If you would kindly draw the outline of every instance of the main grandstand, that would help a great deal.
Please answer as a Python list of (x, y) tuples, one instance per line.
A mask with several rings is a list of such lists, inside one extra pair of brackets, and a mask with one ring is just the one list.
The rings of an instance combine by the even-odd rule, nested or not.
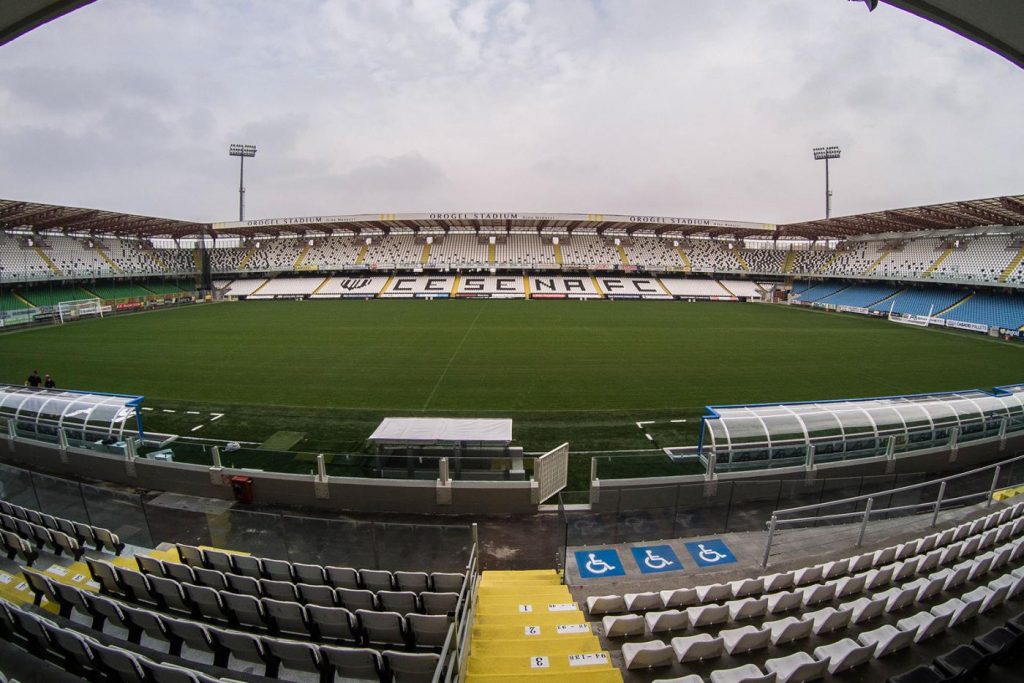
[[(628, 681), (630, 683), (1018, 681), (1024, 656), (1024, 386), (1019, 381), (1020, 340), (1024, 338), (1024, 195), (956, 201), (783, 225), (687, 217), (502, 212), (308, 216), (210, 223), (0, 199), (0, 681)], [(957, 8), (957, 2), (889, 2), (947, 26), (1021, 64), (1021, 46), (1011, 21), (1021, 10), (1007, 1)], [(31, 2), (0, 10), (0, 44), (87, 2)], [(22, 387), (23, 363), (37, 357), (81, 364), (74, 390)], [(564, 442), (595, 429), (592, 414), (613, 412), (645, 448), (616, 450), (603, 434), (587, 441), (590, 452)], [(410, 412), (357, 444), (331, 448), (357, 421)], [(544, 439), (518, 403), (523, 395), (550, 402)], [(334, 381), (341, 355), (363, 366), (362, 383)], [(468, 340), (485, 350), (447, 385)], [(738, 404), (713, 401), (703, 378), (728, 386)], [(607, 324), (611, 318), (657, 322), (658, 330)], [(673, 365), (685, 366), (691, 387), (677, 388)], [(508, 329), (534, 325), (543, 344)], [(669, 379), (637, 388), (629, 374)], [(595, 411), (597, 398), (636, 393)], [(452, 388), (454, 410), (432, 410)], [(526, 418), (514, 441), (507, 415)], [(155, 389), (148, 397), (129, 392), (134, 381)], [(572, 367), (576, 375), (559, 375), (544, 364)], [(358, 324), (380, 324), (361, 339)]]

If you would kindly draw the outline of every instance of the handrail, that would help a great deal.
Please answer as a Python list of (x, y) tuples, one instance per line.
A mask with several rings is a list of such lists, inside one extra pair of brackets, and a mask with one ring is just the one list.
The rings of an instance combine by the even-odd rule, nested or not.
[(836, 506), (908, 491), (929, 486), (980, 473), (984, 471), (1008, 465), (1024, 459), (1024, 453), (1015, 457), (1002, 461), (971, 470), (928, 481), (888, 490), (849, 498), (778, 510), (774, 511), (772, 515), (780, 515), (831, 506)]
[[(859, 518), (861, 522), (856, 546), (860, 547), (863, 543), (867, 528), (872, 516), (907, 511), (917, 511), (921, 508), (932, 508), (931, 526), (936, 526), (943, 503), (947, 506), (979, 498), (992, 504), (1002, 468), (1024, 460), (1024, 453), (1012, 458), (956, 474), (911, 485), (839, 500), (773, 511), (767, 523), (767, 538), (761, 565), (767, 568), (776, 534), (783, 525), (795, 526), (806, 523), (845, 520), (854, 521)], [(873, 509), (875, 499), (933, 486), (937, 484), (940, 488), (934, 500), (885, 508)], [(994, 472), (987, 489), (954, 497), (945, 497), (946, 485), (949, 481), (990, 471)], [(827, 514), (817, 514), (806, 517), (779, 519), (783, 515), (811, 510), (820, 511), (825, 508), (861, 502), (865, 500), (865, 509), (858, 511)]]

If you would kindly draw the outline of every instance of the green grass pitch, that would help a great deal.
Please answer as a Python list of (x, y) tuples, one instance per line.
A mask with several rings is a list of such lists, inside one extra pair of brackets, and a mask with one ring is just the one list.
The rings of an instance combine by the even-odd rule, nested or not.
[(377, 422), (386, 415), (508, 416), (514, 418), (514, 436), (530, 452), (568, 441), (575, 450), (650, 448), (635, 421), (689, 419), (658, 438), (661, 446), (695, 443), (696, 419), (706, 404), (829, 399), (983, 387), (1022, 381), (1024, 348), (975, 335), (897, 325), (883, 320), (755, 304), (618, 301), (511, 301), (336, 300), (220, 303), (15, 332), (0, 336), (0, 381), (20, 384), (33, 368), (53, 375), (61, 387), (146, 395), (146, 405), (178, 409), (176, 414), (146, 413), (149, 429), (187, 432), (196, 419), (180, 414), (184, 409), (225, 412), (226, 417), (205, 427), (203, 437), (261, 441), (280, 429), (307, 433), (299, 448), (339, 452), (359, 450)]

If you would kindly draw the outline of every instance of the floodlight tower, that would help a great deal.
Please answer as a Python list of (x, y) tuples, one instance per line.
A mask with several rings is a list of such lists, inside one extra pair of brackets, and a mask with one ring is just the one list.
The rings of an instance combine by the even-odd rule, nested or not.
[(229, 156), (240, 157), (239, 207), (239, 222), (244, 221), (244, 159), (247, 157), (254, 157), (257, 151), (255, 145), (243, 144), (230, 144), (229, 149)]
[(829, 185), (829, 174), (828, 163), (830, 159), (839, 159), (841, 152), (838, 146), (828, 146), (826, 147), (818, 147), (813, 149), (814, 160), (825, 160), (826, 202), (826, 219), (830, 218), (831, 208), (831, 200), (832, 194)]

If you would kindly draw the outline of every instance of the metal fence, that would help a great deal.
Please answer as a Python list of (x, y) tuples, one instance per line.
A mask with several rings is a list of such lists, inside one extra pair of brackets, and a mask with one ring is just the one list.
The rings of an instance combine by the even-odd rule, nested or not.
[(0, 464), (0, 498), (47, 513), (108, 528), (118, 534), (125, 543), (149, 548), (165, 542), (215, 546), (292, 561), (395, 570), (463, 571), (473, 548), (472, 526), (374, 521), (265, 512), (238, 508), (233, 502), (167, 493), (143, 494), (110, 487), (92, 485)]
[(880, 537), (905, 524), (908, 518), (927, 514), (929, 526), (936, 526), (941, 512), (987, 501), (991, 506), (995, 491), (1024, 483), (1024, 454), (1011, 459), (937, 479), (844, 497), (781, 509), (775, 508), (768, 517), (767, 527), (768, 531), (762, 565), (767, 566), (775, 548), (777, 555), (786, 543), (783, 532), (828, 526), (833, 542), (846, 541), (857, 548), (874, 537)]

